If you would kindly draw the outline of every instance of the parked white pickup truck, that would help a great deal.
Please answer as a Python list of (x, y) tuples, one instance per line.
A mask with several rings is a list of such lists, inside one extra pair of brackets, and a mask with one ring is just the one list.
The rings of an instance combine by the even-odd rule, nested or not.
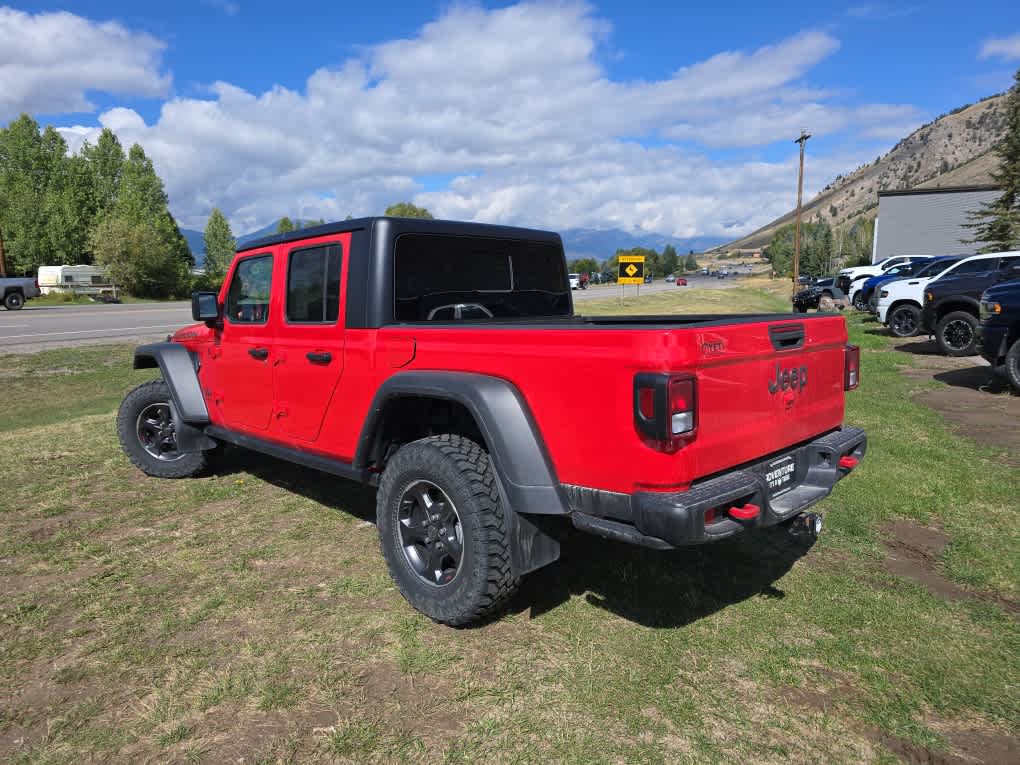
[(41, 294), (37, 280), (31, 277), (0, 277), (0, 301), (7, 310), (18, 310), (22, 308), (26, 300), (37, 297)]
[(864, 310), (865, 307), (861, 298), (860, 289), (868, 278), (882, 274), (895, 266), (910, 262), (920, 256), (898, 256), (888, 258), (880, 262), (868, 265), (841, 269), (836, 278), (835, 286), (843, 291), (857, 310)]
[(988, 258), (997, 258), (1001, 254), (996, 253), (988, 255), (976, 255), (952, 262), (945, 270), (926, 278), (910, 278), (889, 282), (878, 287), (877, 318), (890, 329), (893, 334), (899, 337), (912, 337), (920, 331), (920, 320), (924, 302), (924, 290), (928, 284), (945, 276), (979, 272), (986, 267), (984, 263)]

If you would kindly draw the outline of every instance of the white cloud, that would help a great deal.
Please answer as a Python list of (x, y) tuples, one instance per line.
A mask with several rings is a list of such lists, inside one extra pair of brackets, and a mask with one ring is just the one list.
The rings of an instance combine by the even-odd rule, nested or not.
[[(781, 163), (710, 160), (698, 146), (741, 147), (791, 140), (803, 125), (820, 134), (852, 127), (865, 130), (885, 123), (886, 117), (830, 104), (832, 95), (801, 83), (812, 67), (838, 49), (838, 41), (825, 32), (809, 31), (757, 50), (723, 52), (655, 81), (614, 81), (599, 63), (598, 50), (611, 31), (586, 4), (527, 2), (493, 11), (456, 5), (411, 37), (368, 48), (363, 55), (311, 73), (302, 92), (280, 87), (256, 95), (223, 81), (213, 84), (210, 99), (176, 98), (165, 103), (155, 124), (147, 125), (130, 109), (114, 109), (100, 115), (100, 124), (113, 128), (125, 144), (140, 141), (165, 179), (173, 210), (187, 227), (202, 227), (212, 205), (222, 207), (239, 233), (283, 215), (332, 218), (378, 213), (390, 202), (410, 198), (442, 217), (553, 227), (617, 225), (679, 235), (743, 233), (792, 206), (794, 145)], [(817, 188), (860, 158), (812, 159), (808, 188)], [(78, 126), (63, 132), (73, 146), (99, 132)], [(426, 192), (422, 179), (455, 176), (456, 180)]]
[(147, 34), (132, 32), (115, 22), (97, 23), (66, 12), (31, 14), (0, 6), (0, 120), (6, 121), (21, 112), (48, 113), (84, 112), (94, 110), (86, 95), (90, 91), (154, 97), (165, 95), (170, 85), (170, 75), (160, 73), (161, 59), (165, 44)]
[(983, 59), (992, 58), (997, 58), (1005, 61), (1020, 60), (1020, 33), (1014, 35), (1000, 38), (990, 38), (983, 41), (979, 54), (979, 58)]

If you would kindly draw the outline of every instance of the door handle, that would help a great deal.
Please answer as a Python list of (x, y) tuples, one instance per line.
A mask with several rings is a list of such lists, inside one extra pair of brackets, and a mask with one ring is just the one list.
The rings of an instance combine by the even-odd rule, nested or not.
[(327, 352), (310, 352), (306, 354), (306, 358), (312, 363), (325, 365), (330, 363), (332, 359), (331, 353)]
[(259, 360), (264, 360), (268, 358), (269, 353), (268, 349), (264, 348), (248, 348), (248, 354), (253, 358)]

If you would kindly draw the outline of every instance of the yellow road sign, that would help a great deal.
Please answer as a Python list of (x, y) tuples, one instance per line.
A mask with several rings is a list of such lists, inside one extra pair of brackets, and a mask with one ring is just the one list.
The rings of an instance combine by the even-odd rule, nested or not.
[(645, 256), (623, 255), (618, 258), (618, 283), (623, 284), (640, 284), (644, 283), (644, 272)]

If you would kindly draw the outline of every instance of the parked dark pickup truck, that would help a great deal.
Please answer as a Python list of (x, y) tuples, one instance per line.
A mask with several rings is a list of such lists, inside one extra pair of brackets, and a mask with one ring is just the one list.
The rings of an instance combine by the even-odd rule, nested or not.
[(933, 335), (942, 352), (951, 356), (968, 356), (976, 354), (977, 334), (981, 295), (988, 288), (1003, 281), (1020, 278), (1020, 252), (1005, 252), (996, 257), (982, 256), (979, 261), (988, 265), (982, 271), (963, 273), (956, 276), (950, 274), (933, 281), (925, 287), (924, 304), (921, 322), (924, 331)]
[(756, 527), (781, 525), (816, 534), (821, 518), (805, 512), (857, 466), (867, 447), (864, 431), (843, 425), (844, 392), (859, 385), (859, 357), (841, 316), (784, 314), (593, 317), (574, 316), (562, 241), (557, 234), (525, 229), (409, 219), (373, 218), (323, 225), (248, 243), (238, 252), (220, 292), (193, 296), (195, 323), (165, 342), (136, 349), (135, 367), (159, 367), (163, 379), (140, 386), (124, 399), (117, 422), (126, 455), (145, 473), (169, 478), (194, 475), (205, 467), (207, 452), (224, 441), (377, 487), (377, 520), (382, 550), (396, 584), (411, 604), (437, 621), (459, 626), (497, 609), (517, 587), (521, 576), (558, 559), (559, 545), (547, 526), (558, 518), (603, 537), (659, 549), (710, 542)]
[(22, 308), (26, 300), (37, 297), (41, 294), (37, 279), (30, 277), (0, 277), (0, 303), (8, 310), (18, 310)]
[(982, 356), (994, 366), (1002, 366), (1005, 375), (1014, 389), (1020, 393), (1020, 279), (999, 284), (986, 290), (980, 300), (980, 316), (981, 320), (978, 330), (978, 349)]

